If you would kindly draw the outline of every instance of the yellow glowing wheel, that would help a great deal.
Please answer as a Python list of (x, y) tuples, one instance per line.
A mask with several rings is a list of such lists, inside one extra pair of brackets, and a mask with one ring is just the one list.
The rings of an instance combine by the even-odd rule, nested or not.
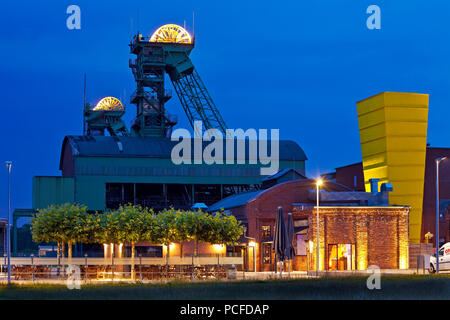
[(96, 111), (102, 110), (105, 111), (123, 111), (124, 109), (123, 105), (122, 105), (121, 101), (116, 98), (112, 97), (106, 97), (102, 99), (101, 99), (98, 103), (94, 108), (93, 110)]
[(156, 30), (150, 38), (150, 42), (178, 43), (190, 44), (192, 41), (190, 34), (182, 27), (174, 24), (168, 24), (162, 26)]

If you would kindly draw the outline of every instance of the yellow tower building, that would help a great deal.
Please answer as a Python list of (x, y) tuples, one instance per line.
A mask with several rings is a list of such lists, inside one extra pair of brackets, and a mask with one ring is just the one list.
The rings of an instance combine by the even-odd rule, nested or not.
[(394, 188), (389, 197), (389, 205), (410, 205), (409, 226), (409, 237), (411, 243), (419, 243), (421, 239), (421, 230), (426, 150), (429, 94), (390, 92), (384, 92), (357, 102), (357, 109), (366, 192), (370, 190), (369, 179), (376, 178), (380, 179), (380, 183), (391, 182)]

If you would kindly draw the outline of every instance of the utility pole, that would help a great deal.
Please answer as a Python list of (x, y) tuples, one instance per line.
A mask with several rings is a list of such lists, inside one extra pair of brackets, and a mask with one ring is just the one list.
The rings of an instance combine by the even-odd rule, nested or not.
[(12, 161), (6, 161), (6, 166), (8, 169), (8, 215), (7, 224), (8, 222), (7, 231), (7, 282), (9, 286), (11, 283), (11, 266), (10, 262), (11, 252), (11, 237), (10, 233), (11, 221), (11, 177), (10, 179), (11, 173)]

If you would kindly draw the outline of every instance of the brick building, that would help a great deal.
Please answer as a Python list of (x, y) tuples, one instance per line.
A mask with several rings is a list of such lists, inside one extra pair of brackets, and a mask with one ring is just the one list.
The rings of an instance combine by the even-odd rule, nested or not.
[[(328, 181), (321, 186), (319, 211), (320, 221), (320, 270), (364, 270), (370, 265), (376, 265), (387, 269), (408, 268), (408, 218), (409, 208), (402, 206), (388, 206), (386, 200), (389, 189), (382, 186), (383, 191), (371, 193), (359, 192), (339, 183)], [(247, 239), (250, 239), (246, 248), (246, 270), (267, 271), (274, 270), (274, 254), (272, 249), (274, 229), (278, 207), (282, 206), (286, 219), (289, 212), (293, 215), (295, 236), (294, 245), (296, 254), (293, 263), (293, 270), (303, 271), (315, 269), (316, 219), (316, 187), (314, 179), (297, 179), (279, 183), (267, 189), (232, 196), (220, 201), (209, 208), (210, 211), (222, 209), (228, 210), (247, 226)]]
[[(435, 235), (436, 231), (436, 168), (435, 159), (441, 157), (446, 157), (450, 159), (450, 148), (443, 148), (427, 147), (426, 151), (425, 172), (423, 206), (421, 234), (421, 242), (426, 242), (425, 235), (429, 232)], [(440, 181), (439, 185), (440, 191), (440, 222), (439, 226), (440, 232), (440, 243), (442, 244), (450, 241), (450, 161), (446, 160), (441, 162), (439, 167), (440, 175)], [(335, 172), (323, 175), (323, 178), (346, 186), (355, 190), (359, 190), (364, 191), (364, 176), (362, 164), (361, 162), (337, 168)], [(355, 187), (354, 181), (358, 181)], [(435, 240), (432, 240), (434, 246)]]

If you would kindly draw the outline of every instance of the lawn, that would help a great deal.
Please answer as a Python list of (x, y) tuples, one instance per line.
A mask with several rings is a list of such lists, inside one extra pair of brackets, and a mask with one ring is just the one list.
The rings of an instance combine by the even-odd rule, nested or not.
[(366, 286), (366, 277), (352, 277), (286, 280), (246, 281), (198, 282), (194, 283), (184, 282), (172, 282), (156, 284), (96, 284), (82, 285), (80, 290), (70, 290), (64, 285), (17, 285), (0, 287), (0, 299), (139, 299), (192, 299), (196, 300), (235, 299), (239, 300), (252, 299), (262, 300), (267, 299), (378, 299), (450, 299), (450, 275), (430, 276), (407, 276), (381, 276), (381, 290), (369, 290)]

